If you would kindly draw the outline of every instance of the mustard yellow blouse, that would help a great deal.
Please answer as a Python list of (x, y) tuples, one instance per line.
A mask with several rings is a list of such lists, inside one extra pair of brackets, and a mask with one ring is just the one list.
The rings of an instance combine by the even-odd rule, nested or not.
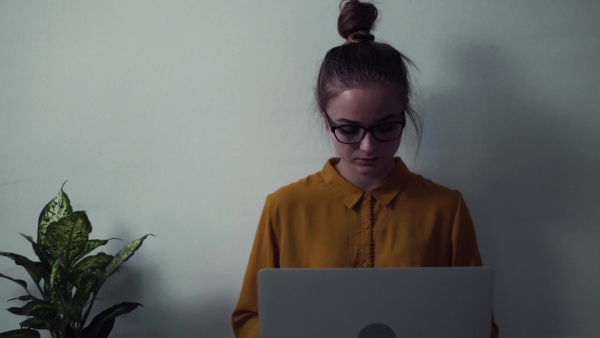
[[(333, 158), (326, 163), (321, 171), (296, 182), (281, 188), (268, 196), (258, 226), (238, 302), (232, 316), (233, 329), (237, 338), (258, 338), (257, 274), (261, 268), (338, 267), (416, 267), (449, 266), (482, 266), (473, 224), (466, 205), (460, 193), (437, 184), (409, 171), (403, 162), (398, 158), (395, 170), (387, 179), (370, 191), (364, 192), (347, 181), (335, 170), (334, 165), (339, 159)], [(492, 320), (492, 337), (497, 336), (498, 328)]]

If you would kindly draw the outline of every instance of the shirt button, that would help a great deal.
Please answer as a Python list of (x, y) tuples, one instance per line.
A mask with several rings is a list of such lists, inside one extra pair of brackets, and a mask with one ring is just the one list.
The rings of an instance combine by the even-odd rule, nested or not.
[(368, 224), (364, 224), (363, 227), (364, 229), (368, 229), (369, 227), (369, 225)]
[(364, 195), (365, 198), (369, 196), (369, 193), (367, 192), (365, 192)]
[(370, 264), (366, 262), (364, 264), (363, 262), (363, 267), (366, 267), (364, 268), (369, 267)]

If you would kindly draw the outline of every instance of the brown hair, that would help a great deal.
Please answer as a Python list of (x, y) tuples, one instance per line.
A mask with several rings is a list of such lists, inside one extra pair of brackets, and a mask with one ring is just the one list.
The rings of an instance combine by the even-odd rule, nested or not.
[(347, 41), (343, 44), (333, 48), (328, 51), (321, 65), (315, 89), (315, 94), (317, 106), (321, 114), (325, 111), (330, 101), (344, 90), (371, 84), (378, 84), (391, 87), (405, 108), (404, 112), (412, 122), (419, 140), (421, 136), (422, 122), (418, 113), (412, 108), (410, 100), (412, 95), (411, 83), (407, 65), (416, 66), (410, 59), (388, 44), (374, 41), (374, 36), (371, 34), (378, 16), (378, 10), (373, 4), (360, 2), (359, 0), (342, 0), (340, 4), (340, 14), (338, 20), (338, 32)]

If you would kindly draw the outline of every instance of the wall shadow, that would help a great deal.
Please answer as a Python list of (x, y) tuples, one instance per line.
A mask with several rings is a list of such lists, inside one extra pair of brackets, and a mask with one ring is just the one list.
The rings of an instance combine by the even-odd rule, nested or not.
[[(165, 338), (178, 337), (182, 338), (203, 337), (233, 337), (230, 318), (234, 306), (230, 306), (231, 296), (215, 294), (206, 299), (201, 296), (193, 297), (186, 301), (168, 299), (169, 295), (160, 293), (160, 289), (155, 291), (156, 297), (148, 297), (148, 291), (144, 299), (137, 299), (145, 305), (137, 309), (133, 312), (124, 316), (122, 320), (117, 319), (111, 338), (122, 338), (140, 337), (149, 338)], [(138, 273), (142, 279), (148, 278), (153, 273)], [(121, 293), (126, 296), (127, 291)]]
[[(155, 237), (149, 237), (129, 261), (124, 264), (121, 270), (108, 279), (100, 292), (99, 299), (94, 306), (93, 315), (111, 306), (125, 301), (130, 302), (137, 302), (143, 304), (132, 312), (117, 318), (110, 338), (121, 338), (142, 337), (146, 338), (197, 337), (233, 337), (230, 320), (233, 307), (233, 295), (220, 291), (204, 296), (196, 296), (185, 298), (179, 293), (176, 297), (172, 294), (183, 277), (175, 276), (167, 276), (162, 274), (163, 269), (152, 262), (146, 261), (143, 255), (145, 250), (151, 250), (151, 244)], [(122, 247), (139, 236), (132, 235), (126, 226), (116, 235), (124, 241), (117, 241), (105, 252), (114, 254)], [(219, 285), (207, 283), (210, 287), (218, 289)], [(198, 281), (199, 287), (205, 283)], [(191, 284), (187, 280), (186, 285)]]
[(566, 330), (565, 289), (572, 282), (567, 267), (571, 264), (561, 251), (560, 233), (573, 232), (584, 235), (593, 224), (585, 221), (600, 217), (593, 204), (600, 199), (598, 192), (590, 189), (589, 184), (600, 184), (596, 171), (600, 162), (592, 138), (583, 125), (574, 123), (576, 111), (565, 111), (551, 104), (555, 99), (542, 100), (529, 97), (527, 86), (518, 80), (527, 77), (527, 70), (515, 60), (494, 46), (472, 46), (460, 51), (452, 51), (451, 55), (456, 55), (456, 88), (446, 92), (436, 92), (426, 98), (427, 113), (433, 121), (433, 127), (427, 126), (427, 133), (431, 132), (435, 149), (431, 160), (437, 167), (428, 169), (445, 183), (456, 188), (457, 179), (465, 183), (466, 188), (458, 187), (464, 194), (477, 228), (480, 247), (485, 263), (496, 269), (495, 306), (496, 315), (503, 337), (563, 337)]

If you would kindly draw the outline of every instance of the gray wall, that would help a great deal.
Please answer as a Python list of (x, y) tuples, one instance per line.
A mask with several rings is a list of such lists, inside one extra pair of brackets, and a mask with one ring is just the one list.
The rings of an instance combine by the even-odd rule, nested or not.
[[(118, 319), (113, 337), (232, 337), (228, 317), (236, 301), (260, 210), (266, 194), (282, 185), (317, 171), (332, 153), (312, 109), (312, 86), (319, 61), (328, 49), (342, 42), (336, 33), (337, 1), (219, 1), (29, 1), (3, 0), (0, 9), (0, 250), (33, 254), (18, 232), (34, 235), (38, 212), (58, 191), (63, 181), (76, 209), (86, 209), (94, 226), (93, 238), (121, 237), (125, 242), (109, 245), (110, 252), (145, 233), (154, 233), (119, 275), (107, 284), (98, 309), (123, 300), (138, 301), (146, 306)], [(401, 154), (412, 169), (435, 181), (462, 191), (473, 215), (485, 264), (496, 268), (495, 311), (503, 337), (590, 337), (599, 335), (596, 320), (600, 311), (599, 226), (600, 108), (600, 1), (524, 0), (496, 1), (466, 0), (380, 1), (382, 19), (375, 34), (378, 39), (388, 41), (414, 59), (420, 68), (414, 74), (425, 118), (425, 134), (416, 158), (414, 141), (407, 140)], [(18, 327), (19, 318), (0, 310), (0, 331)], [(21, 294), (18, 286), (2, 279), (0, 301)], [(21, 270), (6, 259), (0, 261), (0, 272), (25, 279)]]

